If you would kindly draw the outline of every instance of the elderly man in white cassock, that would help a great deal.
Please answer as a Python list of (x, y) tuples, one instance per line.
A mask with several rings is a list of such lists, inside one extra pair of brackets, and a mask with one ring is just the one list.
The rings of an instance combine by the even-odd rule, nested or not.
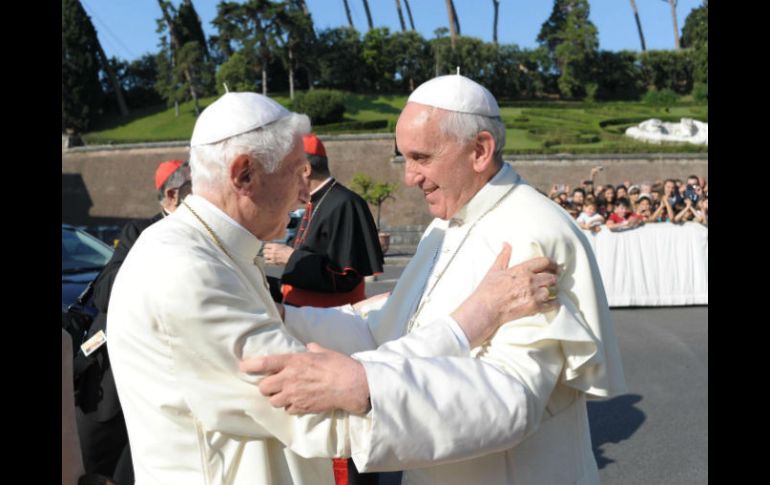
[[(309, 118), (288, 111), (269, 98), (253, 93), (226, 93), (199, 116), (192, 135), (190, 159), (193, 192), (174, 213), (144, 231), (128, 255), (113, 286), (106, 333), (116, 384), (126, 420), (137, 484), (334, 484), (330, 457), (342, 457), (369, 452), (364, 438), (373, 424), (365, 375), (342, 370), (339, 376), (348, 388), (367, 392), (343, 392), (329, 402), (339, 410), (320, 415), (293, 416), (273, 407), (257, 388), (258, 378), (239, 370), (239, 361), (250, 357), (304, 350), (304, 345), (287, 332), (270, 294), (258, 254), (264, 241), (280, 237), (288, 221), (289, 211), (308, 195), (303, 175), (306, 163), (301, 136), (309, 132)], [(435, 322), (381, 348), (383, 357), (421, 358), (439, 355), (459, 354), (485, 340), (505, 321), (558, 307), (548, 296), (556, 282), (556, 263), (542, 257), (508, 269), (509, 249), (499, 244), (495, 251), (503, 249), (476, 293), (436, 315)], [(400, 407), (401, 395), (386, 397), (378, 405), (395, 409)], [(362, 340), (358, 335), (341, 336), (342, 346)], [(392, 447), (402, 438), (391, 428)], [(505, 399), (515, 402), (516, 391)], [(426, 437), (426, 447), (434, 440)]]
[[(617, 343), (597, 264), (583, 233), (567, 213), (527, 184), (501, 157), (506, 135), (496, 100), (488, 90), (464, 76), (452, 75), (432, 79), (414, 90), (396, 125), (396, 142), (405, 160), (405, 184), (420, 188), (434, 218), (386, 304), (365, 319), (352, 314), (346, 325), (370, 329), (372, 347), (432, 327), (436, 318), (473, 293), (502, 243), (511, 244), (513, 263), (537, 256), (548, 256), (560, 265), (558, 300), (563, 304), (558, 310), (508, 321), (489, 339), (463, 353), (454, 352), (441, 359), (406, 359), (399, 355), (362, 351), (348, 359), (315, 344), (310, 353), (251, 359), (241, 365), (246, 371), (272, 373), (258, 385), (274, 404), (295, 413), (325, 411), (333, 407), (325, 392), (334, 388), (334, 379), (349, 367), (365, 375), (372, 404), (372, 426), (355, 435), (361, 451), (353, 450), (353, 460), (360, 471), (405, 470), (403, 483), (443, 485), (496, 484), (534, 485), (599, 483), (598, 471), (592, 450), (586, 406), (587, 397), (610, 397), (626, 390)], [(286, 324), (297, 338), (343, 352), (354, 350), (355, 346), (340, 347), (334, 336), (345, 330), (328, 330), (333, 311), (286, 307)], [(398, 407), (383, 405), (399, 397)], [(431, 443), (415, 438), (430, 435)], [(394, 445), (393, 434), (403, 437)]]

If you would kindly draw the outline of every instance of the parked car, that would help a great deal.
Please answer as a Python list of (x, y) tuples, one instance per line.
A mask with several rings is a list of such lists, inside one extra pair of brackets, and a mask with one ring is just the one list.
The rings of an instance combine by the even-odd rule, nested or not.
[(82, 230), (66, 224), (62, 224), (62, 240), (61, 244), (62, 258), (62, 307), (63, 311), (77, 299), (110, 259), (114, 251), (111, 247), (93, 236)]

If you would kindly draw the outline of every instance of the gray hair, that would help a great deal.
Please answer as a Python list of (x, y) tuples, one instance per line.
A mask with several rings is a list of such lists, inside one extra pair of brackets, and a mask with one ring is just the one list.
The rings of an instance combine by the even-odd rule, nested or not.
[(496, 163), (501, 164), (503, 161), (503, 150), (505, 145), (506, 137), (505, 125), (500, 117), (491, 117), (480, 115), (456, 112), (452, 111), (442, 110), (445, 114), (440, 118), (439, 127), (443, 133), (460, 141), (471, 141), (482, 131), (486, 131), (491, 134), (495, 142), (494, 159)]
[(266, 173), (272, 173), (278, 168), (279, 164), (292, 150), (296, 137), (310, 133), (310, 120), (305, 114), (292, 113), (272, 123), (249, 132), (228, 138), (220, 142), (192, 147), (190, 151), (190, 164), (192, 175), (193, 188), (196, 193), (200, 187), (217, 188), (223, 186), (228, 176), (228, 170), (231, 162), (239, 155), (246, 154), (260, 162)]

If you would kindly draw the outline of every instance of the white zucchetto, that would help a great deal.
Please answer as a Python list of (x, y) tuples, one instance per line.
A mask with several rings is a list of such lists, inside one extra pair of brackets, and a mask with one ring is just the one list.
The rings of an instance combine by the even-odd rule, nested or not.
[(500, 110), (497, 102), (489, 90), (469, 78), (459, 75), (445, 75), (434, 78), (420, 85), (409, 97), (408, 101), (435, 107), (451, 111), (494, 117), (500, 116)]
[(191, 147), (219, 142), (231, 137), (265, 126), (289, 115), (291, 112), (275, 101), (263, 95), (250, 92), (228, 92), (206, 108), (199, 116), (194, 127), (190, 143)]

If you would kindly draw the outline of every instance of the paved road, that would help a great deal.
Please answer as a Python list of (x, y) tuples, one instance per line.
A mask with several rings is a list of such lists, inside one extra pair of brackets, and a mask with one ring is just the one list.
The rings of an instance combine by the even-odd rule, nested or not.
[[(589, 402), (588, 408), (594, 449), (603, 484), (702, 484), (708, 482), (708, 306), (693, 307), (641, 308), (613, 309), (612, 313), (620, 346), (629, 393), (609, 400)], [(403, 268), (399, 265), (387, 264), (383, 275), (367, 284), (367, 294), (371, 295), (392, 289)], [(280, 274), (279, 267), (267, 270), (272, 275)], [(389, 479), (386, 485), (396, 485), (396, 481)]]

